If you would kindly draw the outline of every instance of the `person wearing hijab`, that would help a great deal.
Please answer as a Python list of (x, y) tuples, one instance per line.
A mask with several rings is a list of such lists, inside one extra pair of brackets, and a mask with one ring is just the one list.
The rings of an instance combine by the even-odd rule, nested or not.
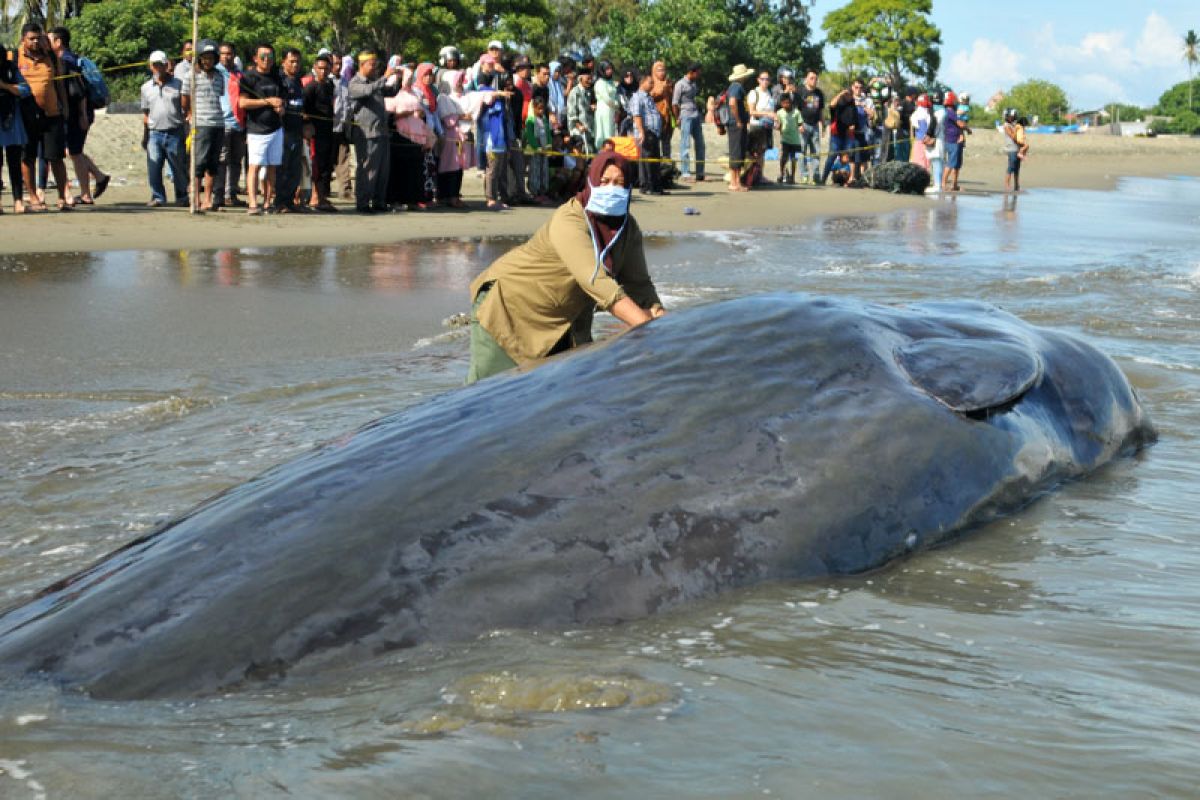
[(616, 120), (619, 103), (617, 96), (617, 85), (614, 79), (614, 67), (609, 61), (600, 61), (598, 68), (598, 73), (593, 87), (596, 98), (595, 125), (595, 139), (597, 147), (601, 147), (605, 141), (617, 136)]
[(0, 165), (7, 160), (9, 181), (14, 200), (14, 213), (24, 214), (22, 159), (27, 140), (21, 110), (22, 99), (31, 97), (30, 89), (25, 83), (15, 61), (9, 58), (7, 49), (0, 45)]
[(468, 384), (523, 364), (527, 365), (591, 340), (591, 316), (597, 306), (633, 328), (665, 313), (647, 267), (641, 231), (629, 210), (635, 167), (615, 151), (601, 151), (591, 163), (584, 189), (558, 208), (532, 238), (493, 262), (471, 285), (472, 310)]
[(414, 71), (407, 67), (397, 66), (401, 73), (400, 91), (386, 100), (385, 107), (393, 122), (392, 129), (389, 133), (389, 170), (386, 193), (387, 204), (394, 210), (407, 210), (425, 206), (425, 154), (433, 147), (435, 136), (427, 124), (425, 110), (419, 90), (414, 88)]
[(652, 67), (651, 73), (653, 80), (649, 94), (663, 119), (663, 127), (660, 139), (661, 156), (665, 159), (671, 159), (671, 139), (675, 126), (675, 119), (671, 105), (674, 91), (674, 82), (668, 78), (666, 66), (663, 61), (655, 61)]
[[(430, 62), (423, 62), (416, 68), (414, 84), (411, 90), (421, 103), (427, 125), (439, 137), (442, 133), (442, 127), (437, 110), (437, 90), (435, 86), (435, 65)], [(422, 200), (416, 206), (423, 209), (433, 202), (437, 188), (438, 158), (435, 147), (429, 145), (423, 154), (423, 183)]]
[(640, 78), (637, 70), (631, 68), (624, 71), (622, 79), (617, 87), (617, 97), (619, 102), (618, 129), (620, 135), (625, 136), (632, 135), (633, 123), (628, 112), (630, 101), (640, 88)]
[(438, 93), (437, 100), (437, 110), (443, 133), (438, 153), (437, 194), (439, 204), (461, 209), (464, 205), (461, 195), (462, 181), (468, 153), (473, 148), (464, 135), (469, 128), (471, 116), (465, 102), (464, 88), (466, 72), (456, 69), (442, 71), (441, 82), (447, 89)]
[(552, 126), (559, 135), (565, 130), (567, 114), (566, 94), (564, 90), (564, 80), (561, 69), (562, 65), (559, 61), (551, 61), (549, 65), (550, 71), (549, 94), (549, 110)]

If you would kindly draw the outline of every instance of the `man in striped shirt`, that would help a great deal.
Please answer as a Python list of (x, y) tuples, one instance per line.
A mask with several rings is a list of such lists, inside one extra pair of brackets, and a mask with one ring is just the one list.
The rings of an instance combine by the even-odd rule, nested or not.
[[(200, 42), (197, 52), (194, 75), (189, 74), (183, 83), (182, 94), (183, 108), (189, 119), (195, 122), (195, 130), (192, 145), (195, 156), (197, 190), (201, 181), (203, 185), (203, 201), (198, 190), (192, 192), (192, 203), (201, 211), (209, 211), (220, 207), (213, 204), (213, 190), (214, 180), (220, 168), (220, 157), (224, 134), (225, 117), (221, 105), (221, 98), (225, 93), (225, 78), (216, 68), (218, 49), (214, 41), (206, 39)], [(195, 83), (193, 96), (192, 81), (194, 77)]]

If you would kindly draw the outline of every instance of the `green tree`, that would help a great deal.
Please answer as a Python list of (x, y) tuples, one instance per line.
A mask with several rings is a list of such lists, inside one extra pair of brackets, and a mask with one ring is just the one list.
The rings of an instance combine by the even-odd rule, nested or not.
[(595, 48), (595, 44), (605, 36), (606, 28), (614, 12), (621, 11), (627, 19), (638, 13), (638, 0), (551, 0), (553, 19), (546, 37), (537, 50), (548, 60), (552, 60), (560, 54), (570, 51), (589, 53)]
[(1042, 124), (1060, 124), (1069, 110), (1069, 100), (1064, 90), (1051, 82), (1037, 79), (1031, 79), (1015, 86), (1006, 93), (1005, 105), (1018, 109), (1019, 113), (1030, 118), (1037, 117)]
[(1169, 122), (1156, 122), (1153, 127), (1160, 132), (1187, 134), (1200, 133), (1200, 115), (1193, 112), (1190, 105), (1195, 89), (1200, 89), (1200, 78), (1177, 83), (1162, 94), (1154, 110), (1156, 114), (1171, 118)]
[(550, 9), (547, 0), (291, 0), (295, 5), (297, 22), (311, 27), (312, 35), (323, 44), (347, 52), (369, 47), (419, 60), (432, 60), (443, 45), (455, 44), (463, 51), (465, 60), (471, 61), (482, 50), (488, 39), (497, 38), (522, 49), (545, 37), (549, 28)]
[(320, 46), (312, 26), (298, 15), (298, 0), (211, 0), (202, 4), (199, 25), (200, 37), (230, 43), (247, 60), (255, 45), (261, 42), (269, 42), (279, 50), (292, 46), (312, 56)]
[(735, 29), (740, 31), (737, 52), (731, 53), (734, 57), (730, 63), (745, 63), (760, 69), (774, 69), (786, 64), (801, 72), (814, 68), (819, 74), (824, 67), (823, 43), (812, 43), (810, 21), (806, 7), (801, 0), (741, 0), (732, 7)]
[(1183, 58), (1188, 65), (1189, 75), (1188, 88), (1189, 86), (1188, 109), (1190, 111), (1194, 110), (1192, 88), (1194, 67), (1200, 62), (1200, 39), (1194, 30), (1189, 30), (1183, 40)]
[(940, 66), (941, 32), (929, 19), (933, 0), (852, 0), (848, 4), (827, 14), (822, 25), (829, 44), (842, 46), (840, 50), (843, 63), (867, 67), (887, 77), (893, 86), (903, 86), (907, 75), (929, 83), (934, 79)]
[(178, 56), (182, 42), (191, 36), (191, 12), (181, 4), (160, 2), (156, 0), (99, 0), (85, 5), (80, 15), (67, 21), (66, 26), (72, 33), (72, 49), (89, 57), (100, 66), (108, 68), (133, 64), (143, 68), (150, 52), (159, 48), (171, 56)]
[(642, 6), (639, 13), (629, 14), (620, 9), (614, 10), (604, 29), (607, 39), (602, 55), (624, 66), (635, 66), (645, 70), (654, 60), (663, 60), (675, 75), (691, 61), (702, 64), (702, 80), (705, 85), (715, 87), (728, 72), (730, 63), (724, 54), (730, 47), (731, 16), (724, 0), (651, 0)]
[(773, 72), (785, 63), (798, 69), (813, 68), (819, 71), (824, 67), (820, 46), (812, 43), (807, 11), (799, 0), (646, 0), (636, 15), (615, 8), (601, 31), (604, 42), (603, 55), (622, 65), (646, 68), (655, 60), (663, 59), (672, 75), (679, 76), (687, 64), (694, 61), (702, 65), (701, 88), (706, 93), (724, 90), (731, 67), (739, 63)]

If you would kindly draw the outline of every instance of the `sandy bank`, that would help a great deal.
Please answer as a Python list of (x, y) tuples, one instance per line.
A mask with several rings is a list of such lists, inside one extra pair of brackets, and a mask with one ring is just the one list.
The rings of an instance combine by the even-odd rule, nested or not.
[[(494, 214), (483, 210), (482, 180), (473, 170), (464, 181), (468, 210), (444, 209), (367, 217), (354, 214), (352, 206), (342, 203), (342, 214), (249, 218), (239, 208), (192, 218), (184, 208), (147, 209), (144, 155), (140, 148), (140, 118), (132, 115), (100, 116), (89, 139), (88, 153), (117, 179), (95, 207), (17, 217), (9, 212), (0, 218), (0, 252), (61, 252), (125, 249), (197, 249), (381, 243), (428, 238), (530, 234), (544, 221), (550, 209), (525, 207)], [(709, 180), (682, 188), (665, 197), (637, 198), (633, 210), (646, 231), (657, 232), (783, 227), (821, 216), (879, 213), (939, 201), (934, 198), (892, 196), (876, 191), (775, 185), (736, 196), (725, 191), (717, 160), (709, 160)], [(1200, 175), (1200, 139), (1122, 139), (1111, 136), (1035, 136), (1023, 176), (1024, 189), (1051, 188), (1110, 189), (1121, 176)], [(1002, 189), (1004, 162), (999, 134), (985, 130), (970, 139), (961, 184), (969, 193)], [(726, 154), (726, 142), (709, 128), (707, 141), (709, 158)], [(774, 179), (777, 165), (768, 162), (767, 175)], [(700, 213), (684, 214), (688, 206)]]

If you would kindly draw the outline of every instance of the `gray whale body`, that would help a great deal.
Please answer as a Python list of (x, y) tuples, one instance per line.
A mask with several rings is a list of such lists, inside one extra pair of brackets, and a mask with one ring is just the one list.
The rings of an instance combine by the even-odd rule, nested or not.
[(593, 348), (450, 392), (374, 423), (217, 496), (0, 616), (0, 675), (42, 677), (107, 699), (196, 695), (282, 674), (296, 664), (367, 655), (423, 642), (464, 639), (498, 627), (558, 627), (629, 620), (733, 587), (769, 580), (865, 571), (1021, 506), (1053, 487), (1153, 441), (1154, 430), (1118, 366), (1094, 348), (1066, 334), (1034, 327), (989, 305), (967, 302), (890, 306), (776, 293), (718, 303), (667, 316)]

